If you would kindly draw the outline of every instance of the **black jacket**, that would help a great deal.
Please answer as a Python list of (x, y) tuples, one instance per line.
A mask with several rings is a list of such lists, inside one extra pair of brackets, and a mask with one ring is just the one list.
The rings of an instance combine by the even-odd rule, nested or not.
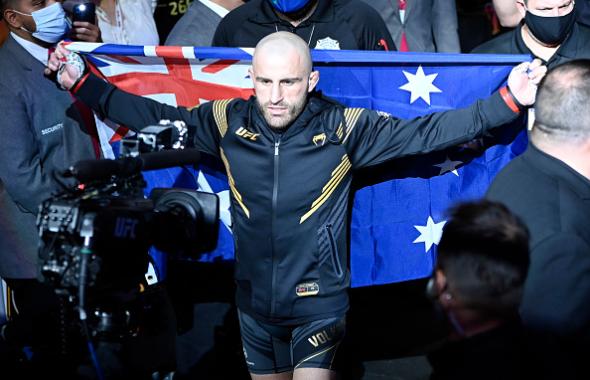
[[(574, 59), (586, 59), (590, 58), (590, 29), (583, 25), (576, 23), (573, 28), (571, 33), (561, 45), (550, 59), (546, 62), (540, 58), (549, 69), (551, 69), (558, 65)], [(535, 56), (525, 44), (521, 33), (522, 25), (499, 36), (473, 49), (471, 53), (484, 54), (527, 54)]]
[(212, 46), (237, 47), (254, 47), (263, 37), (278, 31), (289, 31), (295, 33), (308, 43), (309, 47), (318, 49), (335, 48), (337, 42), (338, 49), (347, 50), (384, 50), (382, 39), (386, 44), (389, 50), (396, 50), (394, 43), (382, 18), (372, 7), (358, 0), (319, 0), (319, 4), (311, 17), (296, 27), (278, 17), (268, 0), (252, 0), (232, 11), (224, 17), (218, 26), (212, 42)]
[(498, 93), (465, 109), (434, 114), (410, 120), (402, 120), (366, 109), (348, 108), (317, 95), (311, 96), (303, 112), (283, 134), (275, 133), (269, 128), (257, 107), (255, 98), (216, 101), (204, 104), (195, 109), (177, 108), (128, 94), (91, 75), (76, 94), (94, 109), (115, 121), (137, 129), (162, 119), (182, 119), (193, 129), (195, 145), (208, 153), (220, 156), (227, 170), (232, 196), (231, 206), (236, 253), (237, 304), (241, 310), (257, 318), (274, 323), (296, 323), (343, 314), (348, 308), (347, 232), (348, 197), (353, 170), (395, 158), (449, 147), (471, 139), (493, 126), (499, 126), (514, 119), (517, 115), (509, 109)]
[(493, 329), (454, 341), (448, 341), (439, 348), (428, 355), (428, 360), (432, 368), (431, 380), (521, 380), (527, 378), (528, 366), (525, 341), (522, 328), (519, 321), (510, 321)]
[[(529, 271), (525, 285), (521, 310), (524, 326), (547, 334), (537, 346), (546, 360), (538, 360), (544, 365), (558, 365), (553, 368), (555, 377), (547, 375), (541, 378), (588, 378), (587, 354), (590, 349), (590, 181), (559, 160), (541, 151), (531, 144), (525, 153), (509, 163), (496, 178), (487, 193), (487, 197), (504, 203), (525, 222), (531, 233), (531, 255)], [(585, 376), (568, 375), (569, 371), (577, 371), (584, 368)]]

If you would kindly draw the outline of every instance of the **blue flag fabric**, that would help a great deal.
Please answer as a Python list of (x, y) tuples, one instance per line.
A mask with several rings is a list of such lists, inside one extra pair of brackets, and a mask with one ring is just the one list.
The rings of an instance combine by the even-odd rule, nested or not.
[[(525, 119), (521, 118), (514, 125), (502, 127), (497, 133), (455, 148), (422, 156), (399, 159), (355, 174), (355, 193), (351, 218), (351, 255), (350, 262), (353, 287), (391, 283), (426, 277), (431, 274), (436, 256), (436, 248), (442, 232), (448, 208), (457, 202), (481, 197), (499, 170), (513, 158), (523, 152), (526, 146)], [(411, 118), (430, 113), (468, 106), (477, 100), (488, 96), (504, 84), (512, 67), (521, 62), (529, 60), (529, 56), (436, 54), (344, 51), (312, 51), (314, 66), (320, 73), (319, 90), (348, 106), (369, 108), (386, 112), (401, 118)], [(217, 193), (222, 201), (222, 221), (217, 249), (198, 258), (204, 262), (233, 260), (233, 240), (231, 236), (227, 177), (214, 165), (201, 164), (198, 170), (179, 168), (144, 173), (149, 185), (146, 194), (154, 187), (175, 187), (198, 188)], [(252, 53), (241, 49), (215, 48), (195, 48), (193, 54), (198, 59), (227, 61), (248, 65)], [(142, 55), (145, 49), (141, 47), (120, 47), (105, 44), (107, 54)], [(162, 272), (164, 267), (163, 256), (155, 251), (154, 255)], [(209, 66), (209, 72), (218, 72), (214, 63)], [(99, 58), (94, 61), (100, 66), (108, 65)]]
[[(461, 201), (476, 199), (482, 196), (495, 176), (510, 160), (523, 152), (526, 147), (525, 119), (521, 118), (511, 126), (500, 128), (496, 134), (449, 150), (418, 157), (404, 158), (357, 174), (356, 188), (351, 219), (351, 266), (353, 287), (383, 284), (426, 277), (431, 274), (435, 261), (437, 247), (449, 207)], [(321, 75), (320, 88), (326, 94), (350, 106), (363, 107), (384, 111), (401, 118), (411, 118), (435, 112), (468, 106), (478, 99), (485, 98), (504, 85), (512, 66), (530, 58), (526, 56), (485, 56), (429, 54), (412, 54), (413, 62), (365, 63), (347, 64), (340, 67), (332, 67), (328, 64), (319, 66)]]

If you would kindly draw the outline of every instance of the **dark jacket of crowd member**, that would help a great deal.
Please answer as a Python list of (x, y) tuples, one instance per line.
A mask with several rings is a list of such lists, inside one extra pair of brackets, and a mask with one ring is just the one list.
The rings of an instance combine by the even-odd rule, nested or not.
[(535, 121), (530, 136), (530, 144), (525, 153), (508, 164), (495, 179), (487, 194), (488, 198), (502, 201), (527, 224), (531, 234), (531, 265), (525, 287), (521, 313), (524, 325), (533, 332), (539, 340), (536, 344), (540, 378), (590, 379), (586, 356), (590, 349), (590, 227), (590, 112), (588, 106), (590, 95), (590, 60), (568, 62), (554, 69), (541, 84), (535, 107)]
[(301, 10), (284, 14), (274, 8), (269, 0), (251, 0), (246, 4), (229, 13), (220, 23), (213, 38), (213, 46), (238, 47), (253, 47), (265, 36), (278, 31), (288, 31), (296, 34), (308, 43), (309, 47), (314, 49), (353, 50), (395, 50), (395, 46), (382, 18), (373, 8), (362, 2), (354, 0), (310, 0)]

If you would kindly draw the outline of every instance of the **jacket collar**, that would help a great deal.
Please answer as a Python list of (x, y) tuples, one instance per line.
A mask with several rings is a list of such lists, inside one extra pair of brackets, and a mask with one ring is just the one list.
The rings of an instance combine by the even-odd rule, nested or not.
[(581, 199), (590, 200), (590, 181), (572, 168), (564, 162), (542, 151), (531, 143), (529, 145), (522, 157), (526, 162), (542, 171), (554, 179), (567, 183), (571, 188)]
[[(268, 0), (260, 0), (259, 3), (253, 2), (252, 7), (259, 7), (260, 9), (252, 14), (249, 19), (254, 22), (260, 24), (288, 23), (288, 22), (278, 17), (273, 7), (269, 4)], [(334, 21), (334, 8), (332, 5), (333, 0), (319, 0), (317, 7), (309, 19), (303, 22), (300, 26), (306, 25), (310, 23), (326, 23)]]
[(25, 69), (29, 71), (36, 69), (43, 68), (43, 64), (36, 59), (26, 50), (9, 34), (3, 46), (3, 50), (5, 50), (5, 53), (10, 54), (14, 60), (15, 60)]

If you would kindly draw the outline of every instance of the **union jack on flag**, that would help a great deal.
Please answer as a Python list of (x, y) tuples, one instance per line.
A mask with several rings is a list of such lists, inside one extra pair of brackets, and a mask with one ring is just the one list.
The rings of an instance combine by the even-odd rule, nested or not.
[[(526, 121), (522, 118), (513, 125), (501, 129), (502, 133), (444, 151), (417, 157), (404, 158), (357, 174), (351, 222), (351, 260), (352, 286), (366, 286), (423, 278), (431, 274), (448, 207), (457, 202), (481, 197), (498, 171), (513, 158), (524, 151), (527, 141), (523, 126)], [(531, 57), (510, 55), (475, 55), (317, 50), (312, 52), (315, 68), (320, 71), (320, 91), (348, 106), (376, 109), (398, 117), (408, 118), (469, 105), (479, 98), (485, 98), (504, 84), (512, 67)], [(248, 72), (252, 49), (134, 46), (123, 46), (104, 44), (70, 43), (67, 48), (86, 54), (105, 78), (124, 90), (169, 104), (190, 107), (215, 99), (239, 97), (248, 98), (253, 92)], [(144, 173), (150, 188), (157, 186), (195, 187), (216, 193), (221, 197), (223, 226), (217, 250), (203, 256), (201, 261), (229, 260), (233, 258), (227, 177), (212, 166), (201, 165), (200, 170), (190, 175), (180, 168)], [(113, 144), (122, 132), (110, 133), (109, 138)]]

